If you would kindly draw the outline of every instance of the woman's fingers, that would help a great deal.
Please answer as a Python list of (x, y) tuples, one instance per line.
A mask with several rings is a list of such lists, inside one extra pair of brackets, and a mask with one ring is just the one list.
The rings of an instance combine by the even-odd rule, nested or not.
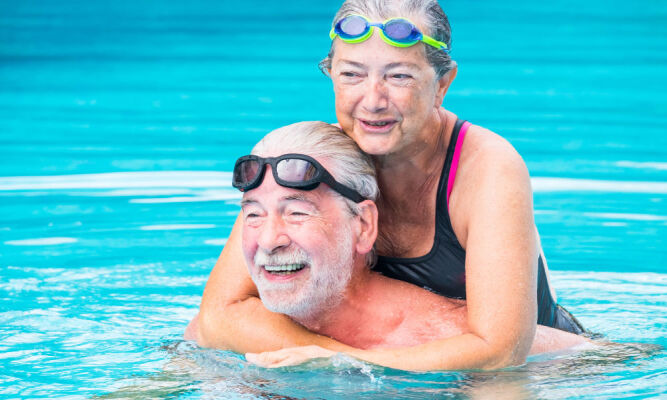
[(301, 364), (315, 358), (327, 358), (332, 356), (337, 353), (315, 345), (308, 346), (289, 348), (270, 352), (256, 353), (245, 353), (246, 360), (252, 363), (263, 367), (272, 368), (296, 365)]
[(246, 353), (245, 357), (247, 361), (260, 366), (265, 367), (275, 367), (277, 363), (278, 363), (284, 360), (285, 356), (284, 354), (279, 354), (280, 350), (275, 352), (253, 353)]

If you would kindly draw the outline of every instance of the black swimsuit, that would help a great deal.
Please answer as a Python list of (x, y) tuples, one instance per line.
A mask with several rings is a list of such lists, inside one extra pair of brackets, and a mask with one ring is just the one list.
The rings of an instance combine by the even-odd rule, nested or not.
[[(434, 245), (427, 255), (414, 258), (398, 258), (379, 256), (374, 269), (386, 276), (411, 283), (447, 297), (462, 299), (466, 299), (465, 284), (465, 259), (466, 253), (458, 241), (452, 227), (448, 210), (449, 197), (458, 164), (458, 157), (465, 133), (469, 124), (457, 119), (447, 151), (446, 157), (439, 183), (436, 202), (436, 220)], [(538, 324), (552, 327), (577, 334), (586, 332), (580, 323), (566, 310), (555, 302), (551, 295), (541, 255), (538, 259), (537, 293), (538, 309)]]

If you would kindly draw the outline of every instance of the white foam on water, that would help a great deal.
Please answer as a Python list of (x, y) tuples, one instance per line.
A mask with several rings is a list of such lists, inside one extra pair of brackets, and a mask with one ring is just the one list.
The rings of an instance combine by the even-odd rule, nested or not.
[(7, 245), (20, 246), (35, 246), (56, 245), (74, 243), (78, 241), (77, 239), (69, 237), (49, 237), (45, 238), (39, 238), (16, 240), (11, 240), (3, 243)]
[(231, 187), (231, 173), (211, 171), (155, 171), (153, 172), (120, 172), (93, 174), (61, 175), (53, 176), (30, 176), (0, 177), (0, 191), (19, 190), (52, 190), (75, 189), (97, 189), (158, 188), (170, 187), (187, 188)]
[(667, 182), (637, 181), (623, 181), (559, 178), (536, 177), (531, 179), (533, 190), (535, 192), (557, 192), (561, 191), (574, 192), (596, 192), (619, 193), (646, 193), (667, 194)]
[[(215, 171), (155, 171), (151, 172), (118, 172), (94, 174), (47, 176), (28, 176), (0, 177), (0, 191), (95, 189), (117, 189), (122, 191), (111, 192), (111, 195), (128, 195), (130, 189), (137, 189), (136, 195), (183, 194), (183, 192), (171, 192), (164, 190), (157, 192), (149, 192), (150, 189), (161, 188), (202, 188), (207, 189), (222, 188), (230, 191), (216, 196), (201, 195), (190, 198), (186, 196), (172, 197), (167, 200), (163, 198), (147, 199), (133, 199), (133, 202), (160, 202), (209, 201), (223, 199), (237, 198), (241, 195), (231, 188), (231, 173)], [(667, 182), (651, 181), (625, 181), (544, 177), (534, 177), (532, 181), (534, 192), (555, 192), (559, 191), (629, 193), (650, 193), (667, 194)], [(667, 163), (644, 163), (660, 169)]]
[(236, 192), (228, 193), (222, 192), (219, 194), (185, 196), (165, 197), (131, 199), (129, 203), (146, 204), (175, 203), (202, 202), (216, 201), (237, 200), (242, 196), (240, 192)]
[(607, 219), (620, 220), (643, 221), (667, 221), (667, 216), (654, 215), (648, 214), (641, 214), (619, 213), (599, 213), (589, 212), (582, 215), (595, 218)]
[(602, 223), (602, 226), (611, 227), (623, 227), (628, 226), (628, 223), (624, 222), (606, 222)]
[(225, 245), (227, 241), (227, 238), (223, 238), (221, 239), (209, 239), (204, 241), (204, 243), (208, 245), (221, 246)]
[(142, 189), (136, 188), (138, 189), (117, 189), (99, 192), (86, 193), (86, 195), (104, 197), (120, 197), (143, 196), (163, 196), (186, 195), (194, 192), (188, 188), (183, 189), (175, 188), (160, 188)]
[(149, 225), (140, 227), (140, 230), (152, 231), (155, 230), (180, 230), (203, 229), (212, 229), (217, 226), (213, 224), (166, 224), (164, 225)]
[(645, 169), (667, 170), (667, 162), (642, 162), (624, 161), (620, 161), (615, 163), (616, 166), (628, 168)]

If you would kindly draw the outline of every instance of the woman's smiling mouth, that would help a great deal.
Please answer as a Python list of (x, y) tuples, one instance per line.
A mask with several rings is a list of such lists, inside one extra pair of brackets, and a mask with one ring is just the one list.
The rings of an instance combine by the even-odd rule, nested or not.
[(379, 120), (370, 120), (358, 119), (361, 126), (365, 131), (375, 133), (385, 133), (390, 131), (398, 121), (389, 119)]

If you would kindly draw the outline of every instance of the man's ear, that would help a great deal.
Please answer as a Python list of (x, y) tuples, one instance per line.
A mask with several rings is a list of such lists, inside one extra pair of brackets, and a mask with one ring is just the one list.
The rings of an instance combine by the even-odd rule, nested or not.
[(458, 68), (456, 62), (452, 61), (454, 67), (438, 80), (437, 85), (437, 91), (435, 105), (438, 109), (442, 105), (445, 95), (456, 76)]
[(375, 202), (369, 200), (365, 200), (358, 204), (359, 213), (357, 217), (359, 222), (359, 229), (357, 237), (356, 251), (361, 254), (369, 253), (372, 249), (377, 237), (378, 231), (378, 211)]

